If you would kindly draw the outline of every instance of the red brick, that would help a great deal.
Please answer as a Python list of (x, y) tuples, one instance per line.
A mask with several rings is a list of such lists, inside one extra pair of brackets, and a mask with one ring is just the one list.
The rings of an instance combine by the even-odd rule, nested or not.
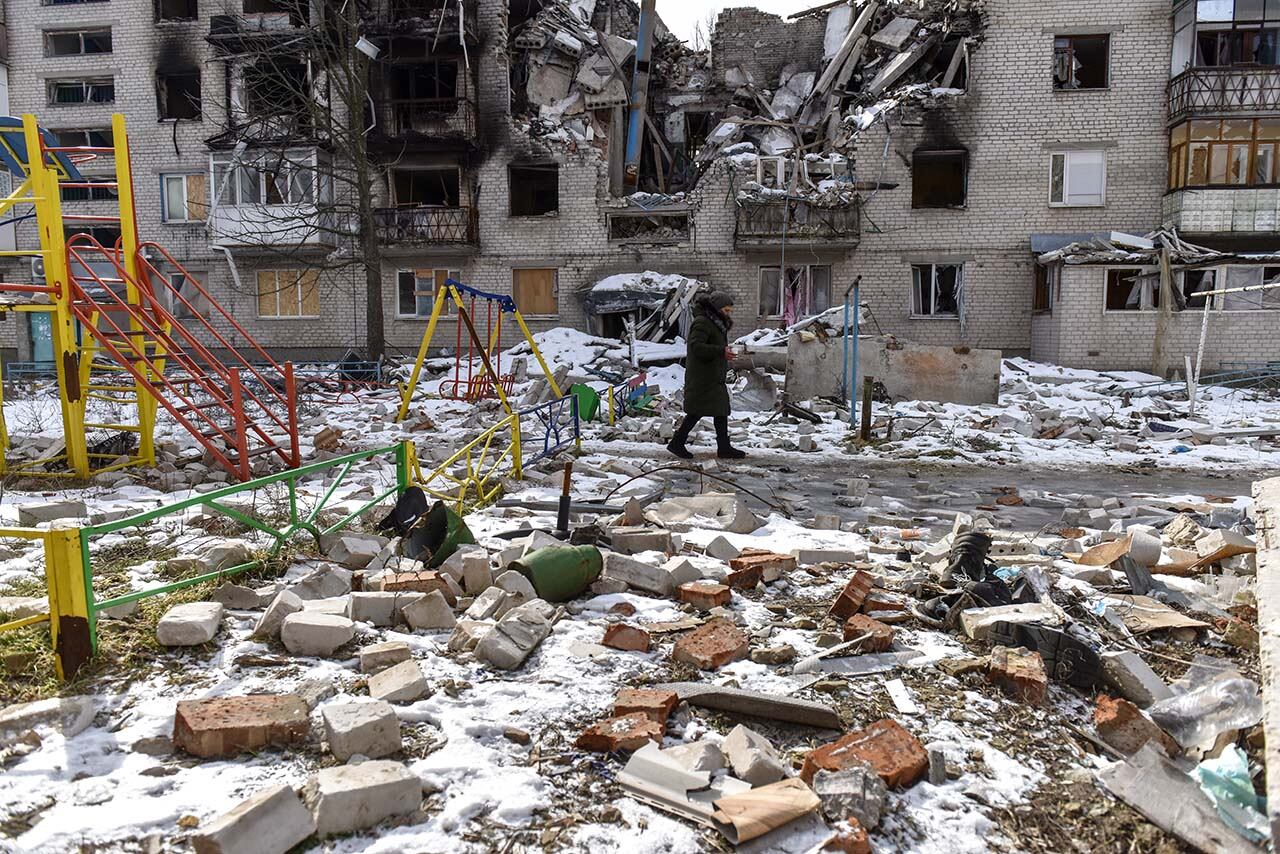
[(795, 570), (797, 566), (797, 560), (793, 556), (758, 550), (747, 550), (729, 561), (731, 570), (757, 569), (761, 570), (764, 581), (771, 581), (777, 578), (783, 573)]
[(869, 638), (860, 642), (856, 648), (856, 652), (882, 652), (887, 650), (892, 646), (894, 635), (894, 628), (863, 614), (854, 614), (844, 623), (843, 638), (846, 642), (871, 634)]
[(876, 611), (907, 611), (907, 604), (903, 599), (892, 596), (881, 590), (875, 590), (868, 594), (861, 607), (862, 613), (870, 613)]
[(271, 746), (283, 746), (304, 742), (309, 732), (309, 712), (304, 700), (294, 695), (249, 695), (178, 702), (174, 721), (173, 740), (175, 745), (190, 754), (204, 758), (225, 758)]
[(678, 588), (678, 597), (680, 601), (689, 603), (700, 609), (705, 610), (726, 605), (730, 602), (732, 595), (730, 588), (725, 585), (708, 582), (690, 582), (682, 585)]
[(644, 714), (638, 712), (617, 717), (608, 718), (598, 722), (584, 731), (575, 742), (575, 746), (580, 749), (599, 752), (634, 751), (650, 741), (661, 743), (662, 727)]
[(748, 590), (753, 589), (763, 581), (763, 569), (759, 566), (748, 566), (732, 570), (725, 576), (725, 582), (731, 589)]
[(870, 765), (889, 787), (910, 786), (924, 775), (928, 766), (928, 755), (919, 740), (895, 721), (883, 718), (863, 730), (851, 733), (834, 742), (812, 750), (805, 757), (801, 773), (802, 780), (811, 785), (814, 775), (820, 770), (842, 770), (862, 762)]
[(847, 821), (848, 829), (838, 829), (821, 847), (821, 851), (845, 852), (843, 854), (871, 854), (872, 849), (866, 831), (854, 817), (849, 817)]
[(869, 573), (859, 569), (854, 574), (831, 606), (829, 614), (840, 619), (846, 619), (859, 612), (874, 586), (874, 577)]
[(1141, 713), (1136, 705), (1126, 700), (1099, 695), (1094, 713), (1094, 724), (1100, 738), (1109, 745), (1125, 755), (1131, 755), (1137, 752), (1149, 741), (1154, 741), (1172, 758), (1180, 753), (1177, 743), (1155, 723)]
[(1047, 690), (1047, 676), (1041, 656), (1022, 647), (1012, 648), (997, 646), (992, 651), (988, 675), (988, 680), (1002, 688), (1007, 693), (1025, 703), (1037, 706), (1043, 704)]
[(673, 660), (689, 663), (705, 670), (714, 670), (728, 663), (746, 658), (749, 653), (747, 636), (730, 622), (721, 618), (716, 618), (679, 638), (675, 643), (672, 655)]
[(607, 627), (601, 643), (605, 646), (626, 651), (649, 652), (651, 644), (651, 640), (648, 632), (640, 628), (622, 623), (616, 623)]
[(639, 713), (665, 728), (667, 720), (679, 701), (678, 694), (672, 691), (656, 689), (624, 689), (619, 692), (614, 704), (613, 713), (616, 717)]
[(440, 590), (448, 603), (452, 607), (456, 607), (457, 603), (452, 589), (440, 574), (435, 571), (428, 571), (397, 573), (392, 574), (384, 578), (381, 589), (385, 592), (414, 592), (429, 593), (435, 590)]
[(636, 607), (628, 602), (619, 602), (608, 609), (608, 613), (617, 614), (628, 617), (633, 616), (636, 612)]

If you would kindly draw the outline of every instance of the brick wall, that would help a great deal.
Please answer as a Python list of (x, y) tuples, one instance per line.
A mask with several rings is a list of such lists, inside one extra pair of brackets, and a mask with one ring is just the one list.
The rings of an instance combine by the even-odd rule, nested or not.
[(796, 21), (785, 21), (781, 16), (750, 8), (729, 8), (719, 12), (711, 38), (713, 80), (723, 84), (725, 71), (737, 66), (747, 71), (757, 88), (773, 90), (777, 87), (781, 69), (793, 64), (799, 71), (820, 70), (826, 21), (826, 15), (809, 16)]

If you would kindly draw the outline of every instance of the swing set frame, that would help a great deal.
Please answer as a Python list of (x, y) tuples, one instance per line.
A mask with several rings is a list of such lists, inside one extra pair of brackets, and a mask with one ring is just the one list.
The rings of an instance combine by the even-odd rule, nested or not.
[[(483, 292), (450, 278), (436, 291), (432, 311), (408, 383), (402, 387), (401, 404), (396, 419), (399, 423), (406, 417), (439, 321), (449, 301), (453, 302), (458, 318), (458, 352), (455, 358), (455, 378), (447, 383), (453, 383), (455, 393), (460, 386), (466, 385), (466, 393), (458, 398), (473, 401), (488, 396), (485, 392), (491, 387), (508, 415), (514, 413), (507, 393), (510, 383), (504, 388), (504, 381), (495, 367), (493, 357), (499, 350), (503, 315), (512, 314), (557, 399), (564, 397), (513, 298), (508, 295)], [(473, 307), (477, 299), (486, 301), (490, 314), (490, 335), (487, 343), (480, 338), (471, 315), (463, 301), (463, 294), (470, 297)], [(468, 379), (463, 381), (460, 376), (462, 330), (465, 326), (468, 339)], [(479, 379), (470, 373), (477, 354), (485, 371)], [(497, 324), (492, 323), (492, 310), (495, 304), (499, 311)]]

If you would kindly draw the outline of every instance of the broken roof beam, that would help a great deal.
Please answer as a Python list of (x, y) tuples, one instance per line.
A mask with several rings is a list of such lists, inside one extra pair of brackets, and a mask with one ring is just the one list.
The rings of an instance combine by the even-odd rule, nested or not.
[[(829, 64), (815, 83), (809, 97), (812, 102), (821, 94), (826, 94), (852, 54), (856, 45), (869, 27), (880, 5), (879, 0), (871, 0), (864, 9), (838, 49)], [(860, 57), (861, 48), (857, 51)], [(856, 58), (852, 62), (856, 64)]]
[(834, 0), (834, 2), (830, 2), (793, 13), (787, 17), (787, 20), (794, 20), (830, 10), (840, 6), (852, 5), (851, 0)]
[(938, 35), (934, 34), (915, 44), (910, 51), (900, 53), (887, 64), (873, 80), (867, 88), (867, 93), (873, 96), (879, 95), (895, 83), (921, 60), (926, 52), (938, 41)]

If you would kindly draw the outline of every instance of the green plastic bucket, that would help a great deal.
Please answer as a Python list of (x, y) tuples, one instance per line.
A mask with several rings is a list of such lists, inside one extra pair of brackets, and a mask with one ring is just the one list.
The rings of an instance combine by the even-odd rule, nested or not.
[(603, 566), (603, 555), (594, 545), (577, 546), (551, 546), (538, 549), (511, 563), (510, 568), (516, 570), (529, 579), (539, 597), (549, 602), (559, 602), (569, 600), (582, 593), (599, 577)]
[(577, 398), (578, 408), (578, 414), (580, 421), (587, 422), (594, 420), (599, 410), (601, 400), (598, 392), (585, 384), (575, 384), (569, 387), (569, 393)]

